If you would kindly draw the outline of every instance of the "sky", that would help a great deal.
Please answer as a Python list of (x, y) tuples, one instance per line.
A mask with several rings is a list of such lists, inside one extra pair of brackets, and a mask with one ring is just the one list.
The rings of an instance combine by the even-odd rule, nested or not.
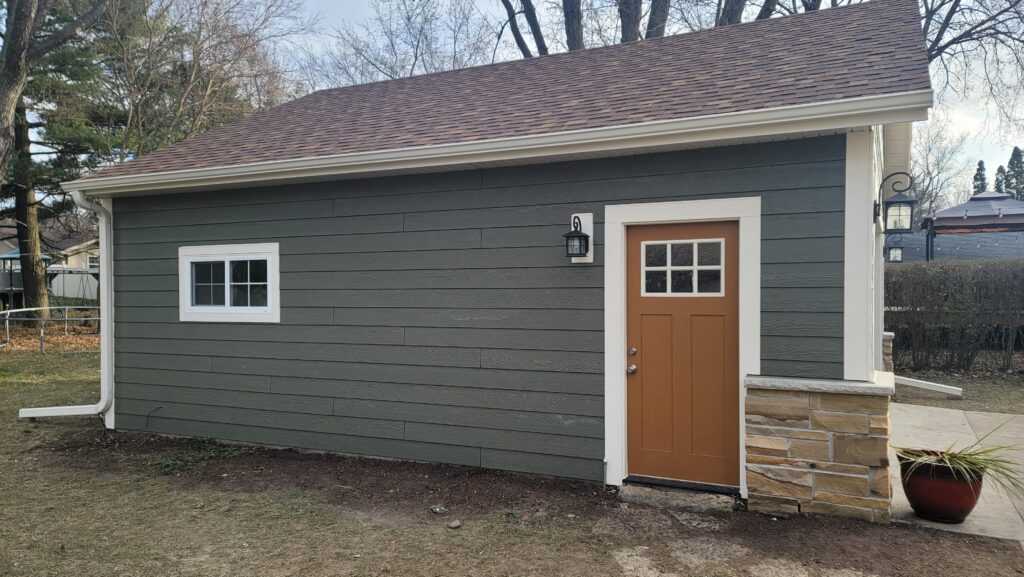
[[(953, 134), (964, 133), (968, 136), (965, 153), (970, 165), (964, 178), (964, 187), (970, 187), (970, 176), (977, 161), (984, 160), (988, 170), (989, 183), (993, 182), (996, 166), (1006, 164), (1013, 145), (1024, 147), (1024, 131), (1005, 133), (999, 131), (995, 116), (980, 100), (964, 101), (944, 93), (938, 97)], [(371, 15), (370, 0), (304, 0), (310, 13), (320, 15), (319, 22), (328, 29), (347, 20), (354, 23), (367, 19)], [(494, 9), (498, 4), (498, 0), (477, 0), (480, 6)]]

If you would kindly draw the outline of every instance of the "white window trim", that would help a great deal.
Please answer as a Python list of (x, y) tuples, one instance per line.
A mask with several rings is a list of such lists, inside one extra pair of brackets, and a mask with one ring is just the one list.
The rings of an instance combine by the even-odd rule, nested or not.
[[(279, 243), (262, 243), (260, 244), (241, 244), (179, 247), (178, 255), (179, 265), (179, 319), (183, 322), (263, 323), (280, 323), (280, 288)], [(268, 301), (266, 307), (229, 307), (229, 295), (225, 294), (225, 306), (197, 306), (192, 304), (191, 291), (191, 266), (193, 262), (216, 260), (260, 260), (267, 259)], [(230, 275), (230, 266), (225, 264), (226, 282)], [(230, 283), (226, 283), (226, 290), (230, 289)]]
[[(706, 239), (678, 239), (645, 241), (641, 242), (641, 277), (640, 281), (641, 291), (641, 296), (648, 297), (662, 298), (664, 297), (681, 298), (721, 297), (725, 296), (725, 264), (726, 242), (725, 238), (708, 238)], [(671, 292), (671, 272), (681, 270), (694, 272), (692, 282), (695, 290), (699, 290), (698, 272), (702, 270), (717, 270), (721, 271), (719, 292), (700, 292), (678, 293)], [(699, 265), (697, 244), (717, 241), (720, 245), (720, 265)], [(675, 244), (693, 244), (693, 265), (687, 266), (671, 265), (671, 246)], [(666, 293), (650, 292), (646, 291), (646, 274), (647, 270), (656, 271), (667, 271)], [(646, 266), (646, 249), (647, 245), (667, 245), (666, 266)]]
[(739, 221), (739, 347), (739, 434), (740, 492), (742, 497), (747, 497), (745, 445), (745, 376), (761, 374), (761, 197), (736, 198), (618, 205), (605, 206), (605, 267), (604, 271), (605, 381), (605, 483), (619, 487), (628, 475), (627, 460), (626, 377), (627, 307), (626, 227), (632, 225), (726, 221)]

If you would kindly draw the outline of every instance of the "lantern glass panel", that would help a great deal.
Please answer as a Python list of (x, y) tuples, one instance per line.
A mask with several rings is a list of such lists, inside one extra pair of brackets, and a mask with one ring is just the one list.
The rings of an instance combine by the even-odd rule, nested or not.
[(897, 203), (889, 206), (887, 210), (886, 229), (891, 231), (900, 230), (911, 230), (911, 217), (912, 209), (909, 204)]

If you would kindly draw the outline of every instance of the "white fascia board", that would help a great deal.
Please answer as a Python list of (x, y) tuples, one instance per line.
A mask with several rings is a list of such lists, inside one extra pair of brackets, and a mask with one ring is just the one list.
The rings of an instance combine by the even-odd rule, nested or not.
[(81, 192), (94, 197), (114, 197), (120, 195), (156, 194), (215, 189), (256, 182), (263, 184), (371, 174), (392, 173), (581, 157), (589, 155), (637, 153), (686, 145), (804, 134), (926, 119), (933, 98), (931, 89), (751, 111), (720, 114), (683, 119), (464, 143), (417, 147), (186, 170), (84, 179), (63, 183), (64, 190)]

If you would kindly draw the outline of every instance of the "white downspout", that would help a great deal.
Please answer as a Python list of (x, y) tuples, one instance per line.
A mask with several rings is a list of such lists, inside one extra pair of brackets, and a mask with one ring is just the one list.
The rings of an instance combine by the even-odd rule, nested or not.
[(85, 197), (81, 190), (71, 192), (77, 206), (95, 213), (99, 216), (100, 264), (100, 278), (99, 282), (100, 300), (100, 337), (101, 363), (100, 398), (97, 403), (89, 405), (30, 408), (19, 410), (18, 418), (30, 418), (91, 415), (103, 415), (107, 428), (113, 428), (114, 424), (111, 408), (113, 404), (113, 298), (113, 253), (112, 249), (113, 233), (113, 214), (101, 201), (95, 202)]

